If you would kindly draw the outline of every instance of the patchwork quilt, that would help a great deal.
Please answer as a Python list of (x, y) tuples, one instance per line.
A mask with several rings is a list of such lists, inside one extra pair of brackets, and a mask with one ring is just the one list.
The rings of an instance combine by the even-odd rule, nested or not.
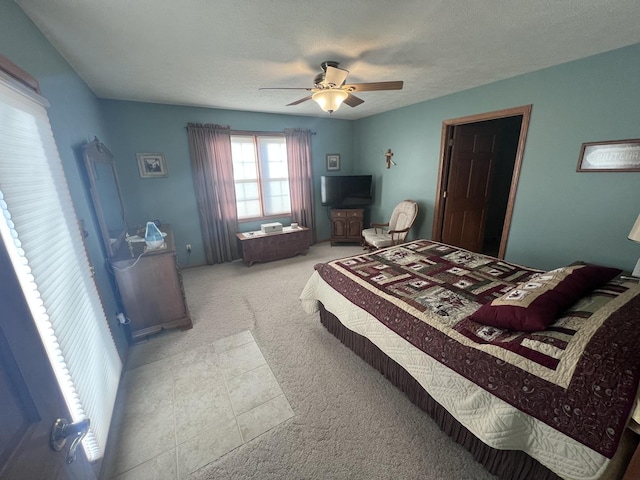
[(428, 240), (418, 240), (403, 245), (316, 265), (317, 275), (336, 292), (428, 356), (505, 402), (607, 458), (612, 458), (636, 401), (640, 371), (640, 288), (616, 278), (582, 298), (545, 330), (527, 333), (504, 330), (476, 323), (468, 317), (482, 306), (541, 272)]

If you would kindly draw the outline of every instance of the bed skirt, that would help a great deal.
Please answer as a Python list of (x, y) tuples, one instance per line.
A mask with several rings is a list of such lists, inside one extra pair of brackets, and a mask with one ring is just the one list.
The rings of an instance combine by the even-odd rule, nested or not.
[(382, 352), (379, 348), (366, 338), (348, 329), (320, 303), (320, 319), (325, 328), (350, 349), (385, 376), (390, 382), (407, 395), (412, 402), (431, 416), (443, 431), (472, 454), (475, 460), (485, 466), (488, 471), (503, 480), (561, 480), (561, 478), (522, 451), (504, 450), (497, 450), (486, 445), (461, 424), (433, 399), (428, 394), (414, 378), (401, 366)]

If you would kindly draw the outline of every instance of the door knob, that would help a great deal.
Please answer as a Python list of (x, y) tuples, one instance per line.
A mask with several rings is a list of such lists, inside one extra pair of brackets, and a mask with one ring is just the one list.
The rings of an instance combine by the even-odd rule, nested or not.
[(69, 464), (75, 460), (76, 450), (78, 446), (88, 431), (90, 423), (90, 419), (85, 419), (81, 421), (73, 423), (69, 423), (66, 419), (60, 418), (54, 422), (51, 432), (50, 441), (51, 448), (56, 451), (61, 451), (69, 438), (73, 439), (68, 451), (66, 461)]

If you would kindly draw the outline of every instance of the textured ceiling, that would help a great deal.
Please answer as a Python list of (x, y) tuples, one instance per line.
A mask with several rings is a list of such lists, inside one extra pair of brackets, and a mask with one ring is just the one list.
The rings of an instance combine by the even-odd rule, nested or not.
[(395, 0), (324, 0), (320, 2), (293, 0), (15, 0), (23, 10), (100, 98), (302, 115), (327, 116), (312, 100), (290, 108), (285, 105), (309, 94), (303, 90), (258, 90), (262, 87), (311, 87), (323, 61), (335, 60), (350, 72), (347, 83), (404, 80), (404, 90), (357, 94), (366, 102), (355, 108), (344, 105), (332, 115), (337, 118), (356, 119), (547, 67), (640, 42), (640, 0)]

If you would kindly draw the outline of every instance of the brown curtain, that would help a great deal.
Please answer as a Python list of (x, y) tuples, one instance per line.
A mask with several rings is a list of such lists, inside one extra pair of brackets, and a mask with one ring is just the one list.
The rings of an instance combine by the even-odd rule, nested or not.
[(313, 242), (316, 243), (316, 236), (314, 218), (314, 201), (310, 147), (311, 131), (304, 129), (284, 129), (287, 151), (292, 221), (311, 229)]
[(213, 264), (227, 262), (239, 258), (236, 236), (237, 230), (237, 217), (230, 134), (230, 127), (209, 124), (205, 125), (189, 123), (187, 127), (193, 178), (207, 264)]

